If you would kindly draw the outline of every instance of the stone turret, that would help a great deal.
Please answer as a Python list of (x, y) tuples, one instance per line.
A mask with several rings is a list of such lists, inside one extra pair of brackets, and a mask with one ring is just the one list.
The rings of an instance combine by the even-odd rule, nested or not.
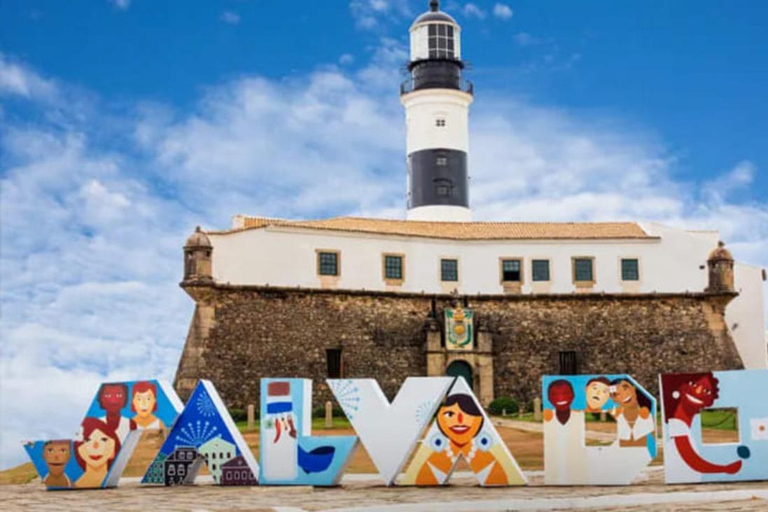
[(734, 275), (734, 260), (732, 255), (729, 250), (725, 248), (724, 242), (720, 241), (717, 247), (709, 254), (707, 262), (709, 272), (707, 292), (714, 293), (731, 292), (735, 292)]
[(212, 281), (212, 254), (213, 248), (208, 236), (197, 226), (196, 230), (187, 240), (184, 247), (184, 282), (207, 281)]

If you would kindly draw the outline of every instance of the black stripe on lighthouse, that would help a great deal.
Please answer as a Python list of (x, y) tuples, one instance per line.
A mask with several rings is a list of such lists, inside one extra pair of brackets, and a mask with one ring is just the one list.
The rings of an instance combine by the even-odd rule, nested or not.
[(469, 207), (467, 163), (467, 157), (466, 152), (452, 149), (438, 148), (417, 151), (408, 155), (408, 168), (410, 188), (408, 196), (408, 209), (424, 206), (441, 205)]

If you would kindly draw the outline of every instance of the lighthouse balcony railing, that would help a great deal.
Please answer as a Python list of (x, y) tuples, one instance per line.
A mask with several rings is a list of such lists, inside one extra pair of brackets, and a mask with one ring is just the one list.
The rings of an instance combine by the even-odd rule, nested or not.
[(469, 94), (473, 94), (474, 90), (472, 82), (463, 78), (456, 81), (451, 80), (448, 84), (444, 81), (432, 82), (421, 80), (415, 80), (412, 78), (408, 78), (400, 84), (400, 94), (403, 95), (418, 90), (436, 88), (444, 88), (460, 90)]

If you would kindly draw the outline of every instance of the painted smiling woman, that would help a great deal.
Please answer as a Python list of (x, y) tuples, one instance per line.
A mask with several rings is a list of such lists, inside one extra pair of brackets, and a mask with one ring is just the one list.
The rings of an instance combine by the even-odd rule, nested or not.
[(96, 418), (88, 417), (83, 421), (79, 438), (74, 442), (75, 458), (84, 473), (75, 483), (76, 488), (97, 488), (101, 487), (116, 456), (120, 449), (120, 440), (114, 430), (105, 422)]
[[(428, 485), (440, 485), (437, 473), (450, 474), (459, 457), (463, 457), (476, 475), (488, 473), (482, 485), (509, 485), (510, 479), (494, 453), (490, 448), (491, 440), (482, 434), (484, 419), (483, 414), (470, 394), (451, 394), (437, 412), (437, 425), (442, 435), (431, 440), (433, 452), (419, 470), (414, 483), (421, 486)], [(447, 446), (438, 446), (444, 442)]]

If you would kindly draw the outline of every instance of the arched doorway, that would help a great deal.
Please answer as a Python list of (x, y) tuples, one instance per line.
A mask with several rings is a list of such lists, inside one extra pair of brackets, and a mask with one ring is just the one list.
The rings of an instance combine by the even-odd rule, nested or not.
[(456, 360), (449, 364), (446, 370), (446, 375), (453, 377), (463, 377), (471, 389), (473, 389), (473, 371), (471, 365), (464, 361), (460, 360)]

